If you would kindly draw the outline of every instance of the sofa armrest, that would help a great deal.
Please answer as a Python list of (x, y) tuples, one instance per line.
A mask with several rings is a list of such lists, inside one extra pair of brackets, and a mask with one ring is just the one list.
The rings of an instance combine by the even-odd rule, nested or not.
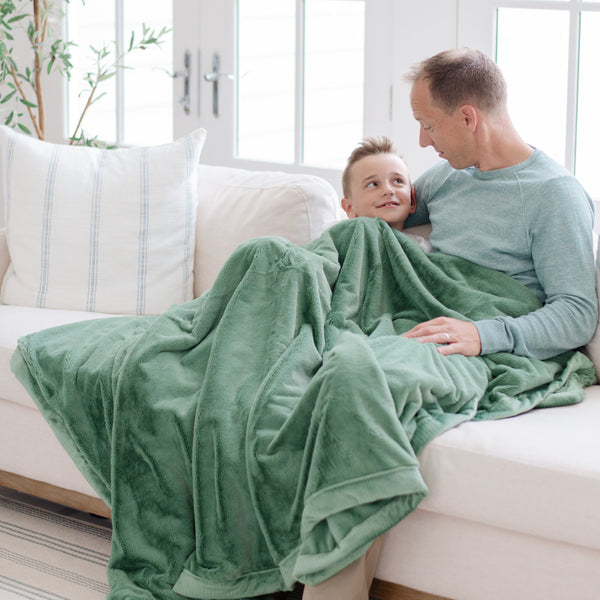
[(0, 286), (8, 268), (10, 262), (10, 258), (7, 241), (6, 229), (0, 229)]

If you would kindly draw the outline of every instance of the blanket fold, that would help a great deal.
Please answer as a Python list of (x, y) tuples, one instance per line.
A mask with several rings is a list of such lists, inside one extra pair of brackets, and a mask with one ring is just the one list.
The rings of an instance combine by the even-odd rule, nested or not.
[(596, 382), (593, 364), (578, 351), (544, 361), (506, 354), (479, 357), (441, 356), (434, 346), (400, 336), (414, 324), (440, 315), (472, 320), (502, 315), (520, 316), (540, 307), (537, 298), (512, 278), (454, 257), (423, 253), (415, 242), (378, 219), (353, 219), (335, 226), (303, 248), (279, 238), (260, 238), (241, 245), (227, 262), (211, 290), (192, 302), (175, 306), (160, 316), (105, 319), (49, 329), (21, 339), (12, 361), (13, 369), (81, 470), (113, 511), (113, 541), (109, 567), (110, 599), (245, 598), (291, 588), (295, 581), (318, 584), (360, 556), (374, 539), (411, 512), (428, 493), (418, 467), (417, 454), (436, 435), (467, 420), (507, 417), (535, 408), (575, 403), (583, 399), (583, 387)]

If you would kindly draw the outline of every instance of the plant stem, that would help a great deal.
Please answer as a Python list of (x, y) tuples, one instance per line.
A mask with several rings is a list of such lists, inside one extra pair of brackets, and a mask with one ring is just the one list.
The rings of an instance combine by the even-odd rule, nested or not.
[[(34, 113), (30, 106), (26, 106), (28, 112), (39, 139), (44, 140), (44, 133), (41, 131)], [(11, 67), (10, 70), (12, 77), (21, 97), (25, 100), (27, 100), (25, 93), (22, 87), (17, 74), (13, 67)]]
[(98, 82), (96, 82), (92, 89), (88, 98), (85, 106), (81, 114), (77, 124), (73, 132), (70, 137), (69, 145), (73, 145), (83, 120), (85, 116), (87, 111), (91, 105), (93, 100), (94, 95), (98, 86)]
[[(45, 35), (44, 35), (47, 25), (47, 14), (45, 17), (42, 32), (42, 25), (40, 13), (39, 0), (33, 0), (34, 25), (36, 33), (36, 37), (34, 41), (34, 52), (35, 60), (34, 64), (35, 78), (35, 91), (37, 99), (39, 126), (36, 130), (40, 139), (45, 139), (45, 114), (42, 85), (42, 73), (41, 54)], [(46, 1), (44, 0), (44, 8), (48, 7)]]

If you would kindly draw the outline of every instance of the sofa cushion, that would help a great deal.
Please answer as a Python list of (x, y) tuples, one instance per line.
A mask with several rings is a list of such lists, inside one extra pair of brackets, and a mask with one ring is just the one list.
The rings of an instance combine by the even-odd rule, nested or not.
[(29, 407), (34, 408), (35, 404), (21, 384), (16, 378), (10, 369), (10, 359), (17, 346), (18, 338), (43, 329), (75, 322), (97, 318), (115, 317), (114, 315), (88, 312), (61, 310), (43, 309), (31, 307), (0, 305), (0, 398)]
[(600, 437), (597, 432), (600, 421), (600, 386), (587, 387), (584, 401), (576, 405), (546, 409), (537, 409), (516, 417), (494, 421), (468, 422), (448, 431), (431, 442), (418, 457), (423, 475), (431, 494), (419, 505), (421, 509), (585, 547), (600, 549), (600, 520), (597, 515), (600, 492)]
[(196, 171), (206, 132), (201, 129), (174, 142), (158, 146), (109, 150), (53, 144), (37, 140), (0, 126), (0, 139), (8, 244), (11, 262), (2, 287), (2, 303), (15, 305), (124, 314), (160, 313), (174, 303), (192, 299), (194, 231), (197, 199)]
[(201, 165), (198, 171), (199, 195), (196, 231), (195, 296), (199, 295), (210, 287), (219, 271), (232, 252), (240, 243), (255, 237), (275, 235), (284, 237), (296, 244), (302, 245), (317, 237), (326, 229), (345, 216), (334, 188), (322, 178), (308, 175), (252, 171), (232, 168)]

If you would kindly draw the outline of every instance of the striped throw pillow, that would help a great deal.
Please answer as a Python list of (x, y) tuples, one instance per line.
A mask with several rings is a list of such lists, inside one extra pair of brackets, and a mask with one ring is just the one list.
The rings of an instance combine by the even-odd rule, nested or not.
[(193, 298), (193, 269), (197, 199), (197, 167), (206, 132), (201, 129), (169, 144), (109, 150), (55, 144), (39, 141), (0, 125), (0, 146), (8, 244), (11, 262), (3, 283), (0, 299), (5, 304), (123, 314), (152, 314), (161, 312), (173, 304), (187, 301)]

